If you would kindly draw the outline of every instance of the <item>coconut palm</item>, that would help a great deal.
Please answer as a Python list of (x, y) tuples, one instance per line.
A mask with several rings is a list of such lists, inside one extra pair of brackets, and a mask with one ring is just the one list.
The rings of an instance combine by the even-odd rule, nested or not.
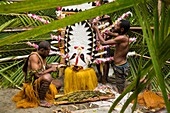
[[(137, 33), (134, 35), (138, 35), (139, 41), (131, 45), (131, 49), (132, 49), (138, 52), (140, 57), (130, 57), (129, 60), (131, 64), (131, 77), (129, 77), (132, 81), (125, 91), (119, 96), (110, 108), (109, 112), (111, 112), (120, 100), (129, 92), (133, 89), (135, 89), (131, 96), (125, 103), (121, 111), (122, 113), (132, 100), (136, 100), (139, 93), (149, 84), (153, 84), (154, 89), (159, 88), (162, 92), (166, 106), (168, 111), (170, 111), (170, 104), (168, 100), (167, 93), (169, 84), (168, 80), (169, 76), (169, 70), (168, 66), (169, 62), (168, 61), (170, 57), (170, 46), (168, 42), (170, 42), (170, 29), (169, 31), (170, 23), (170, 9), (169, 2), (166, 0), (159, 1), (161, 4), (161, 12), (159, 16), (158, 4), (158, 0), (122, 0), (117, 0), (114, 2), (97, 7), (84, 11), (78, 13), (74, 15), (72, 15), (60, 20), (56, 20), (52, 15), (52, 17), (43, 15), (43, 10), (49, 9), (54, 10), (58, 6), (65, 6), (74, 5), (93, 1), (95, 0), (77, 0), (73, 2), (72, 0), (52, 0), (48, 1), (40, 0), (27, 0), (29, 1), (18, 2), (14, 3), (6, 4), (6, 2), (1, 3), (0, 7), (0, 13), (3, 18), (6, 16), (7, 20), (3, 19), (3, 22), (0, 27), (0, 31), (9, 26), (22, 26), (33, 27), (32, 29), (27, 31), (16, 34), (2, 34), (0, 38), (0, 46), (4, 47), (11, 44), (21, 44), (27, 40), (31, 40), (36, 41), (36, 37), (50, 33), (52, 30), (57, 29), (82, 21), (106, 14), (108, 14), (123, 10), (129, 8), (133, 9), (139, 23), (142, 28), (142, 35)], [(37, 13), (51, 22), (48, 24), (43, 24), (38, 22), (31, 19), (26, 15), (31, 12)], [(7, 68), (1, 67), (0, 73), (5, 79), (17, 86), (13, 79), (12, 80), (13, 75), (6, 76), (7, 72), (5, 70), (11, 69), (9, 67)], [(23, 63), (22, 62), (14, 62), (9, 66), (19, 65), (18, 70), (22, 65), (18, 63)], [(136, 105), (136, 101), (132, 109), (135, 110)], [(145, 81), (140, 81), (141, 77), (145, 79)], [(155, 27), (153, 32), (151, 26)], [(149, 56), (146, 60), (144, 56)], [(17, 70), (15, 75), (20, 72)], [(131, 79), (133, 75), (133, 80)], [(16, 78), (17, 76), (13, 77)], [(46, 38), (49, 39), (49, 37)]]

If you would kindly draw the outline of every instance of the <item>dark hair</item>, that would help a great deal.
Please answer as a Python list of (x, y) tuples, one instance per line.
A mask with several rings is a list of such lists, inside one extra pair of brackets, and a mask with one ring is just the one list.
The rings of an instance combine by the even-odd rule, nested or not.
[(50, 43), (47, 41), (41, 41), (38, 46), (38, 50), (40, 50), (42, 48), (46, 50), (48, 50), (50, 46)]
[(121, 33), (123, 34), (127, 33), (130, 27), (130, 22), (127, 20), (120, 20), (120, 28), (124, 28), (124, 31)]

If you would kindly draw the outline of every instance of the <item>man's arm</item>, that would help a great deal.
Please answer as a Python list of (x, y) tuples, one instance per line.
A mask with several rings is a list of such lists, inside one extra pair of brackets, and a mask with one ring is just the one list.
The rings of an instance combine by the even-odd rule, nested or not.
[(57, 71), (57, 67), (56, 66), (52, 66), (52, 67), (45, 70), (41, 72), (38, 73), (42, 75), (44, 74)]
[(31, 70), (36, 72), (35, 75), (37, 77), (39, 77), (44, 74), (56, 71), (57, 69), (57, 67), (56, 66), (52, 66), (49, 68), (43, 71), (39, 70), (42, 68), (39, 66), (39, 57), (38, 59), (37, 55), (31, 55), (29, 59), (30, 60)]
[(92, 26), (92, 27), (96, 32), (101, 43), (103, 43), (105, 41), (103, 37), (101, 35), (99, 30), (97, 26), (93, 25)]
[[(119, 36), (117, 37), (116, 37), (113, 39), (112, 39), (105, 41), (101, 42), (101, 44), (108, 45), (113, 45), (118, 44), (122, 42), (122, 38)], [(99, 40), (100, 40), (100, 39), (99, 38)]]
[(46, 64), (46, 69), (48, 69), (52, 67), (52, 64)]
[(40, 76), (41, 75), (37, 73), (42, 70), (40, 70), (41, 68), (39, 65), (39, 60), (38, 56), (33, 54), (33, 56), (32, 54), (29, 58), (30, 68), (31, 71), (35, 72), (35, 76), (39, 78)]
[(92, 27), (96, 32), (101, 43), (102, 44), (106, 45), (110, 45), (117, 44), (121, 42), (122, 38), (116, 34), (117, 37), (116, 38), (105, 41), (105, 40), (101, 35), (99, 30), (97, 26), (92, 26)]

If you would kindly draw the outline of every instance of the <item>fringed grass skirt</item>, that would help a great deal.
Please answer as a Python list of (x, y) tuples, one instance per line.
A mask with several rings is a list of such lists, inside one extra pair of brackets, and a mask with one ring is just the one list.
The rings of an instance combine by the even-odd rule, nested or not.
[[(40, 80), (38, 79), (34, 82), (34, 86), (28, 83), (24, 83), (23, 86), (23, 90), (19, 91), (12, 99), (15, 103), (16, 101), (16, 107), (19, 108), (31, 108), (38, 107), (40, 102), (40, 100), (38, 94), (38, 90), (40, 87)], [(47, 101), (51, 103), (55, 102), (54, 101), (55, 95), (58, 93), (56, 88), (55, 85), (51, 84), (50, 85), (49, 90), (46, 94), (46, 99), (45, 97), (46, 101)]]
[(73, 92), (81, 90), (91, 90), (91, 91), (95, 89), (97, 86), (98, 85), (97, 78), (96, 74), (93, 68), (82, 69), (78, 71), (74, 71), (72, 67), (68, 67), (65, 69), (64, 82), (64, 93), (66, 94), (70, 92)]

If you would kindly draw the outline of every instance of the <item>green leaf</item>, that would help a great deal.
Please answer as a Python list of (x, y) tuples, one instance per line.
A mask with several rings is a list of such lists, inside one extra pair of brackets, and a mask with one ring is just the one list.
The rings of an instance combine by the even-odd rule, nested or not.
[[(153, 42), (153, 38), (151, 33), (150, 26), (146, 18), (146, 10), (143, 5), (145, 4), (141, 4), (140, 6), (142, 7), (142, 12), (139, 12), (140, 9), (136, 6), (135, 5), (135, 10), (139, 18), (139, 20), (141, 24), (144, 36), (146, 40), (149, 52), (152, 59), (153, 66), (156, 74), (156, 76), (158, 80), (159, 85), (161, 89), (164, 99), (166, 105), (170, 112), (170, 104), (168, 100), (166, 89), (163, 77), (161, 71), (162, 65), (160, 65), (160, 61), (161, 62), (158, 57), (159, 52), (157, 48), (154, 46)], [(155, 8), (157, 8), (156, 6)]]
[(159, 57), (161, 61), (161, 65), (162, 65), (166, 62), (165, 61), (169, 60), (170, 56), (169, 52), (170, 54), (170, 43), (169, 45), (170, 39), (170, 33), (164, 41), (163, 41), (159, 50), (160, 52)]
[(168, 10), (166, 15), (165, 24), (164, 33), (164, 37), (168, 36), (168, 35), (170, 32), (168, 32), (168, 28), (170, 28), (170, 7), (169, 5)]
[(16, 13), (23, 12), (36, 11), (45, 9), (56, 8), (58, 6), (67, 6), (80, 4), (88, 2), (91, 2), (95, 0), (73, 0), (75, 1), (71, 0), (24, 0), (26, 1), (12, 3), (10, 4), (6, 4), (0, 5), (1, 9), (0, 7), (0, 12), (3, 13)]
[(17, 62), (7, 67), (0, 70), (0, 74), (1, 73), (5, 71), (18, 64), (23, 61), (18, 61), (20, 62)]
[[(164, 32), (165, 24), (165, 2), (161, 2), (161, 15), (160, 19), (161, 17), (160, 24), (160, 29), (159, 33), (160, 31), (159, 36), (160, 34), (159, 39), (159, 46), (165, 38), (166, 37), (164, 37), (166, 33)], [(167, 17), (167, 19), (168, 19), (168, 18)], [(156, 31), (155, 30), (155, 32), (156, 32)], [(164, 35), (164, 33), (165, 33), (165, 34)]]
[(116, 2), (111, 2), (113, 3), (103, 5), (99, 7), (96, 7), (92, 9), (86, 11), (80, 12), (74, 15), (69, 16), (63, 19), (54, 21), (49, 24), (40, 26), (40, 27), (35, 28), (32, 30), (17, 34), (18, 35), (11, 36), (4, 39), (0, 40), (0, 46), (14, 42), (17, 42), (25, 39), (29, 39), (29, 38), (38, 36), (49, 32), (56, 29), (62, 28), (68, 25), (69, 25), (82, 21), (93, 18), (97, 16), (106, 14), (126, 8), (131, 7), (133, 4), (132, 0), (128, 0), (130, 1), (120, 2), (122, 3)]
[(5, 28), (15, 21), (17, 20), (15, 19), (11, 19), (13, 20), (10, 20), (2, 25), (0, 27), (0, 32)]

